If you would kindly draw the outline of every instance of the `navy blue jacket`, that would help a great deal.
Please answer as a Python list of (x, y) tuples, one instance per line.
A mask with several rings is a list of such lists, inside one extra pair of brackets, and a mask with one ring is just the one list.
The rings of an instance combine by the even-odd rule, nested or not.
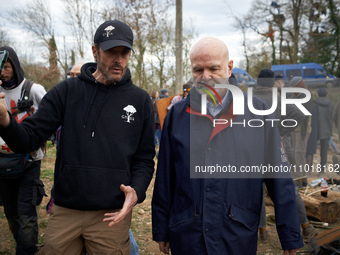
[[(165, 118), (162, 135), (152, 206), (153, 240), (158, 241), (169, 241), (172, 254), (214, 255), (229, 254), (256, 254), (258, 225), (261, 211), (262, 193), (262, 183), (265, 182), (275, 206), (276, 224), (282, 247), (286, 250), (301, 248), (303, 244), (296, 205), (293, 183), (290, 172), (280, 175), (270, 175), (263, 178), (262, 174), (238, 173), (243, 168), (247, 167), (275, 166), (288, 168), (287, 161), (282, 146), (277, 126), (273, 127), (271, 122), (265, 119), (275, 119), (274, 115), (267, 116), (258, 116), (251, 113), (246, 105), (247, 99), (245, 93), (245, 115), (234, 116), (232, 112), (233, 106), (231, 92), (228, 101), (218, 118), (230, 121), (226, 124), (213, 127), (211, 115), (200, 116), (200, 96), (194, 88), (187, 98), (174, 105)], [(195, 170), (208, 170), (202, 166), (230, 167), (236, 173), (199, 173), (197, 178), (190, 178), (195, 176)], [(254, 97), (254, 108), (259, 109), (266, 109), (267, 105), (262, 101)], [(264, 125), (256, 128), (249, 125), (260, 125), (262, 120)], [(230, 126), (231, 118), (234, 124)]]

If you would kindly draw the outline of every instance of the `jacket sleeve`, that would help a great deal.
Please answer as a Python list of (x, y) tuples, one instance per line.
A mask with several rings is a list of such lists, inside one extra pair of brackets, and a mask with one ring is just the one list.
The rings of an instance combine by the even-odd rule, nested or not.
[(146, 191), (149, 185), (153, 175), (154, 171), (154, 161), (153, 159), (155, 154), (154, 135), (154, 122), (152, 102), (149, 97), (145, 102), (145, 117), (138, 147), (132, 158), (131, 166), (130, 170), (131, 174), (131, 180), (130, 184), (132, 188), (134, 188), (137, 194), (138, 200), (137, 202), (140, 203), (144, 201), (146, 197)]
[(0, 128), (0, 135), (6, 142), (11, 149), (17, 153), (28, 153), (37, 149), (53, 134), (61, 124), (62, 119), (63, 103), (60, 94), (61, 90), (55, 88), (60, 84), (58, 84), (47, 93), (41, 100), (38, 110), (35, 114), (24, 119), (19, 125), (11, 115), (11, 121), (9, 126), (5, 128)]
[[(31, 97), (32, 97), (34, 104), (38, 109), (39, 107), (39, 105), (43, 97), (45, 96), (46, 92), (45, 88), (42, 85), (34, 83), (31, 89), (30, 96)], [(35, 110), (37, 110), (36, 108)]]
[(264, 180), (271, 198), (274, 203), (276, 220), (276, 225), (281, 244), (283, 250), (288, 250), (297, 249), (303, 247), (303, 240), (300, 231), (300, 226), (296, 202), (295, 195), (295, 188), (284, 151), (282, 148), (281, 138), (279, 136), (278, 129), (269, 127), (266, 130), (265, 138), (266, 148), (265, 156), (266, 155), (265, 161), (267, 165), (276, 166), (282, 166), (282, 171), (268, 176), (264, 176)]
[(165, 118), (162, 133), (161, 143), (159, 153), (158, 163), (154, 189), (152, 201), (152, 223), (153, 241), (161, 241), (165, 242), (169, 241), (169, 225), (170, 213), (173, 199), (172, 194), (173, 185), (172, 184), (174, 179), (173, 174), (173, 159), (171, 150), (170, 137), (171, 131), (169, 125), (169, 121), (171, 113), (172, 108)]

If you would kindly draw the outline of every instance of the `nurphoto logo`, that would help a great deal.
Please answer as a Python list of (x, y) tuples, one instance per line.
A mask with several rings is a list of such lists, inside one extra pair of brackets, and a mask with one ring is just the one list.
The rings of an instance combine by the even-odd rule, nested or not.
[[(245, 98), (242, 90), (238, 87), (234, 85), (228, 84), (216, 84), (213, 86), (204, 83), (198, 82), (199, 86), (197, 88), (207, 93), (201, 93), (201, 115), (207, 115), (207, 94), (211, 97), (216, 107), (217, 103), (213, 95), (210, 91), (214, 93), (218, 99), (221, 105), (222, 105), (221, 99), (216, 90), (217, 89), (223, 89), (227, 88), (232, 95), (233, 99), (233, 115), (244, 115), (244, 102)], [(312, 114), (302, 105), (307, 102), (311, 99), (311, 94), (309, 90), (303, 88), (291, 87), (281, 89), (281, 115), (287, 115), (287, 104), (294, 104), (301, 112), (307, 116), (309, 116)], [(261, 116), (269, 115), (275, 112), (277, 108), (278, 104), (278, 92), (276, 87), (272, 87), (272, 104), (270, 108), (265, 110), (259, 110), (254, 108), (253, 101), (253, 89), (254, 88), (250, 87), (246, 89), (248, 93), (247, 102), (248, 107), (251, 113)], [(252, 127), (260, 127), (264, 125), (263, 121), (259, 119), (252, 119), (248, 121), (248, 125)], [(214, 119), (213, 124), (214, 127), (220, 124), (225, 124), (233, 120), (219, 119)], [(284, 119), (281, 124), (286, 127), (290, 127), (293, 125), (287, 126), (285, 122), (296, 123), (292, 126), (297, 126), (298, 123), (293, 119)], [(306, 96), (303, 98), (290, 98), (287, 96), (291, 93), (303, 94)], [(276, 119), (267, 119), (266, 121), (272, 122), (272, 126), (274, 126), (274, 122), (280, 120)], [(237, 124), (242, 124), (245, 126), (246, 123), (234, 123)]]

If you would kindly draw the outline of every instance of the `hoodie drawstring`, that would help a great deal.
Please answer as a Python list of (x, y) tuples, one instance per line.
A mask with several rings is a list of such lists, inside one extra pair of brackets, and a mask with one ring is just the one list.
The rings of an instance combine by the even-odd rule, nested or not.
[(90, 109), (91, 108), (95, 97), (98, 89), (98, 85), (97, 81), (95, 81), (96, 85), (95, 92), (92, 97), (91, 101), (87, 109), (85, 118), (83, 128), (85, 128), (87, 123), (88, 118)]
[[(109, 94), (110, 94), (112, 87), (116, 84), (112, 84), (109, 89), (108, 93), (105, 94), (105, 97), (100, 106), (95, 117), (95, 120), (94, 120), (91, 132), (91, 137), (94, 137), (95, 135), (95, 129), (98, 118), (99, 115), (104, 105), (107, 100)], [(84, 126), (83, 126), (85, 129), (88, 119), (90, 110), (92, 106), (94, 100), (96, 96), (98, 89), (98, 83), (96, 80), (96, 87), (95, 92), (92, 97), (91, 101), (87, 109), (86, 115), (85, 117)]]
[(110, 95), (111, 90), (114, 85), (114, 84), (110, 86), (108, 93), (106, 93), (105, 97), (100, 106), (97, 112), (95, 119), (93, 123), (91, 135), (93, 139), (94, 135), (95, 137), (95, 129), (97, 121), (97, 120), (102, 109), (104, 105), (107, 100), (109, 93)]

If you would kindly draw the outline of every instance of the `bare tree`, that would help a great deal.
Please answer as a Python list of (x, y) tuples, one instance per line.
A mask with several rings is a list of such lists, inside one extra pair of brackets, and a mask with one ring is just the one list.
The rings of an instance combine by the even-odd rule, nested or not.
[(116, 7), (106, 10), (102, 15), (107, 19), (116, 18), (125, 22), (131, 27), (134, 33), (134, 46), (135, 54), (131, 54), (133, 60), (131, 64), (135, 71), (133, 77), (137, 85), (147, 90), (149, 86), (147, 76), (147, 71), (148, 67), (145, 66), (145, 62), (144, 60), (151, 42), (155, 40), (158, 34), (155, 28), (161, 25), (167, 17), (167, 13), (169, 6), (173, 5), (173, 0), (163, 0), (159, 1), (153, 0), (142, 0), (138, 1), (132, 0), (116, 0)]
[(154, 31), (155, 35), (155, 39), (152, 41), (150, 43), (149, 51), (151, 55), (151, 63), (150, 63), (152, 70), (150, 80), (154, 83), (154, 87), (162, 89), (171, 79), (166, 72), (167, 61), (172, 54), (172, 49), (169, 43), (174, 41), (174, 28), (171, 22), (165, 20), (162, 26), (157, 26)]
[(306, 15), (306, 19), (309, 23), (309, 31), (303, 35), (304, 44), (302, 48), (303, 52), (301, 60), (305, 62), (319, 62), (325, 69), (331, 73), (338, 74), (340, 73), (339, 61), (340, 57), (340, 10), (337, 6), (340, 4), (339, 0), (320, 0), (318, 1), (310, 0), (308, 7), (309, 12)]
[(7, 46), (5, 45), (10, 45), (11, 43), (11, 41), (6, 30), (2, 28), (1, 24), (0, 26), (0, 47)]
[[(255, 0), (251, 11), (248, 15), (248, 23), (249, 27), (261, 34), (271, 39), (273, 51), (272, 59), (275, 60), (275, 54), (276, 48), (274, 40), (275, 38), (275, 31), (279, 31), (280, 63), (284, 62), (283, 55), (284, 49), (288, 50), (289, 62), (294, 63), (298, 62), (302, 40), (302, 36), (306, 31), (306, 15), (308, 11), (308, 1), (298, 0), (285, 0), (277, 1)], [(266, 33), (261, 31), (266, 23), (269, 28)]]
[(18, 24), (26, 30), (36, 36), (37, 38), (49, 52), (49, 61), (50, 79), (54, 79), (59, 76), (59, 71), (57, 67), (57, 61), (63, 65), (59, 58), (59, 51), (55, 41), (53, 23), (50, 7), (47, 1), (39, 0), (35, 0), (27, 4), (13, 9), (10, 13), (10, 20), (15, 23)]
[(340, 78), (340, 12), (339, 8), (335, 7), (340, 5), (340, 1), (336, 0), (328, 0), (328, 5), (330, 12), (330, 17), (331, 31), (333, 35), (331, 39), (334, 43), (333, 50), (334, 54), (331, 54), (335, 56), (334, 57), (331, 61), (331, 68)]
[(276, 56), (275, 35), (276, 29), (273, 28), (273, 17), (271, 11), (271, 7), (266, 0), (257, 0), (253, 2), (250, 12), (246, 15), (242, 21), (238, 21), (239, 26), (243, 26), (245, 30), (250, 29), (257, 33), (257, 34), (262, 36), (262, 45), (266, 44), (271, 47), (272, 57), (272, 63), (276, 63)]
[(69, 29), (76, 43), (75, 51), (79, 53), (80, 58), (84, 58), (84, 52), (89, 50), (89, 46), (92, 46), (94, 33), (100, 22), (101, 18), (100, 14), (104, 8), (104, 1), (82, 0), (63, 0), (65, 12), (65, 23)]
[(290, 19), (287, 19), (287, 21), (291, 21), (284, 29), (284, 31), (288, 33), (291, 39), (292, 45), (292, 49), (291, 62), (293, 63), (297, 63), (298, 61), (299, 46), (300, 38), (301, 27), (303, 20), (303, 16), (305, 9), (306, 1), (300, 0), (292, 0), (288, 1), (285, 1), (288, 3), (284, 6), (286, 10), (287, 16), (288, 18), (290, 15)]
[(234, 18), (236, 22), (236, 27), (239, 29), (241, 29), (243, 38), (242, 47), (243, 45), (244, 56), (246, 60), (246, 71), (249, 72), (250, 66), (250, 61), (247, 48), (247, 39), (246, 32), (248, 28), (246, 22), (241, 18), (237, 16), (234, 16)]
[(199, 33), (196, 29), (194, 23), (194, 21), (190, 19), (186, 19), (184, 23), (185, 25), (183, 28), (183, 54), (184, 52), (183, 62), (184, 82), (188, 82), (191, 77), (191, 67), (189, 61), (190, 57), (189, 56), (190, 51), (193, 41), (199, 37)]
[(49, 48), (49, 43), (50, 39), (54, 36), (54, 31), (51, 13), (50, 8), (48, 1), (40, 0), (35, 0), (25, 5), (15, 8), (11, 12), (10, 10), (10, 15), (9, 19), (13, 22), (19, 25), (28, 31), (34, 34), (40, 40), (44, 43), (45, 47)]

